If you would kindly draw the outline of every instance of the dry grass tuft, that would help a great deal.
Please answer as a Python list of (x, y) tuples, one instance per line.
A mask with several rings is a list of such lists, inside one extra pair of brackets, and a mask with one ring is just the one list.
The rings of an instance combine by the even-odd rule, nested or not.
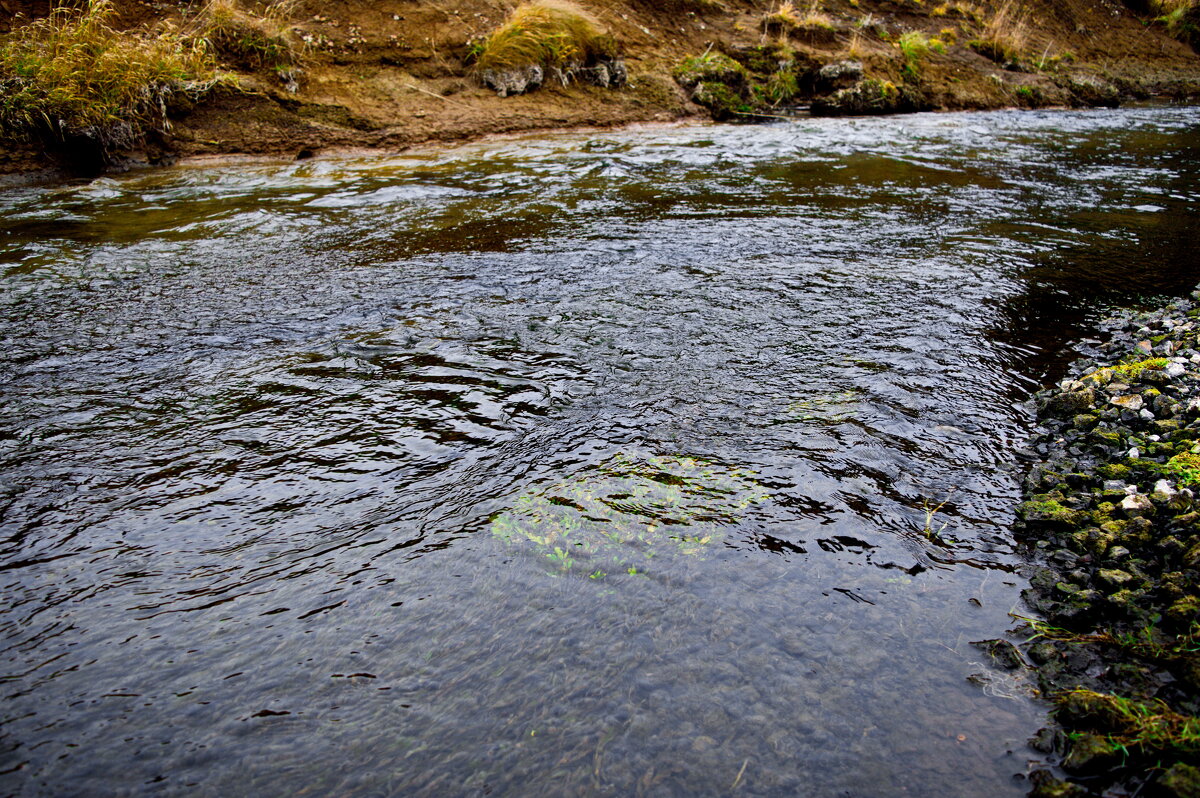
[(787, 31), (800, 25), (800, 18), (795, 5), (789, 0), (784, 0), (777, 5), (775, 10), (763, 16), (761, 24), (764, 31)]
[(535, 66), (565, 68), (584, 65), (602, 58), (613, 58), (617, 55), (615, 41), (607, 34), (599, 21), (578, 6), (564, 0), (536, 0), (516, 8), (506, 22), (479, 45), (476, 54), (476, 68), (481, 71), (506, 71)]
[(299, 59), (299, 50), (290, 29), (289, 21), (296, 0), (277, 0), (268, 4), (261, 15), (248, 12), (239, 8), (237, 0), (208, 0), (193, 24), (194, 35), (207, 41), (216, 52), (236, 66), (253, 69), (262, 68), (281, 68), (295, 65)]
[(802, 12), (789, 0), (783, 0), (777, 6), (775, 10), (763, 16), (761, 23), (761, 27), (764, 32), (785, 33), (794, 30), (820, 30), (833, 31), (835, 27), (830, 17), (821, 11), (819, 2), (813, 2)]
[(154, 37), (116, 31), (110, 25), (114, 12), (111, 0), (89, 0), (81, 9), (58, 7), (47, 17), (24, 25), (0, 38), (0, 131), (11, 137), (52, 142), (84, 141), (97, 148), (100, 160), (107, 161), (114, 151), (136, 145), (149, 131), (166, 131), (168, 102), (177, 94), (199, 94), (220, 80), (204, 41), (195, 41), (170, 28)]
[(996, 11), (985, 19), (980, 36), (968, 43), (971, 48), (998, 63), (1005, 64), (1018, 61), (1027, 49), (1030, 35), (1028, 18), (1014, 0), (1006, 0)]
[(1154, 13), (1158, 14), (1157, 21), (1164, 24), (1168, 33), (1200, 50), (1200, 3), (1195, 0), (1151, 0), (1150, 7)]

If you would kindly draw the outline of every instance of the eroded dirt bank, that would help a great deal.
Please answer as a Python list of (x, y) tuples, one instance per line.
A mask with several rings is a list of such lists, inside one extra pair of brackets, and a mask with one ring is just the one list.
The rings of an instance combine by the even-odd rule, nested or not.
[[(803, 9), (787, 4), (733, 0), (671, 0), (581, 4), (613, 35), (628, 69), (628, 81), (617, 89), (574, 81), (566, 87), (548, 79), (538, 91), (503, 98), (481, 84), (472, 65), (472, 44), (501, 24), (514, 6), (499, 0), (458, 0), (436, 3), (407, 0), (300, 0), (286, 9), (286, 28), (300, 52), (296, 64), (285, 68), (224, 58), (221, 66), (237, 75), (237, 84), (215, 88), (193, 101), (172, 104), (170, 131), (152, 134), (116, 161), (157, 162), (189, 155), (231, 153), (304, 155), (333, 147), (402, 148), (422, 142), (462, 140), (495, 133), (709, 117), (751, 121), (808, 108), (831, 114), (1058, 105), (1113, 105), (1130, 99), (1157, 96), (1184, 101), (1200, 96), (1200, 58), (1188, 45), (1172, 37), (1147, 9), (1140, 13), (1110, 0), (1053, 0), (1025, 10), (1013, 3), (938, 2), (934, 0), (832, 0)], [(117, 26), (133, 31), (186, 22), (199, 6), (119, 0)], [(0, 146), (0, 172), (21, 171), (72, 162), (70, 148), (11, 142)], [(49, 12), (46, 0), (5, 0), (0, 6), (0, 29), (11, 29)], [(699, 57), (701, 64), (682, 69), (685, 59)], [(715, 66), (734, 64), (723, 76)], [(997, 36), (1009, 44), (988, 46)]]

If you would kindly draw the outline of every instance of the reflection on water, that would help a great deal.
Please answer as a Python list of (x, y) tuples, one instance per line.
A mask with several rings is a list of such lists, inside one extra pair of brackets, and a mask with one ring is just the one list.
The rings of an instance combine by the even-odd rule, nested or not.
[(1200, 114), (1189, 108), (1087, 113), (1001, 113), (799, 122), (750, 129), (709, 127), (522, 139), (386, 158), (182, 168), (2, 194), (0, 472), (3, 715), (0, 760), (6, 791), (29, 795), (158, 793), (216, 795), (1022, 795), (1028, 738), (1044, 710), (989, 669), (970, 641), (1003, 634), (1023, 583), (1008, 528), (1017, 491), (1015, 453), (1032, 423), (1021, 401), (1061, 363), (1063, 342), (1088, 330), (1105, 308), (1182, 291), (1200, 279), (1187, 247), (1197, 224)]

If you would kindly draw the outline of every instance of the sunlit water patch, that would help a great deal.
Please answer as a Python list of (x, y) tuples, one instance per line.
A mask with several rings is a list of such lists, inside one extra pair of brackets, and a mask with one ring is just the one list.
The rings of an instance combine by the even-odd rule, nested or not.
[(1187, 290), (1200, 279), (1192, 254), (1200, 195), (1200, 116), (1193, 108), (913, 116), (522, 138), (386, 157), (183, 167), (1, 194), (0, 485), (3, 711), (0, 756), (5, 790), (21, 795), (160, 793), (198, 795), (1020, 795), (1043, 708), (970, 642), (1004, 634), (1025, 580), (1009, 527), (1021, 472), (1016, 453), (1030, 432), (1029, 391), (1062, 368), (1064, 343), (1089, 332), (1108, 309)]

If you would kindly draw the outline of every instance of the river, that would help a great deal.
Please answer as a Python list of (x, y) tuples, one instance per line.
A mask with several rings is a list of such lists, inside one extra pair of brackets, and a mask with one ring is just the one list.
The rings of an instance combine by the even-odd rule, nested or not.
[(1032, 419), (1029, 394), (1061, 374), (1071, 345), (1114, 308), (1148, 305), (1200, 282), (1200, 109), (1159, 107), (1080, 112), (1001, 112), (551, 134), (385, 156), (194, 164), (0, 193), (0, 679), (0, 791), (17, 795), (472, 795), (1023, 796), (1033, 752), (1024, 743), (1047, 718), (1027, 683), (993, 667), (972, 641), (1005, 635), (1027, 582), (1026, 559), (1010, 531)]

